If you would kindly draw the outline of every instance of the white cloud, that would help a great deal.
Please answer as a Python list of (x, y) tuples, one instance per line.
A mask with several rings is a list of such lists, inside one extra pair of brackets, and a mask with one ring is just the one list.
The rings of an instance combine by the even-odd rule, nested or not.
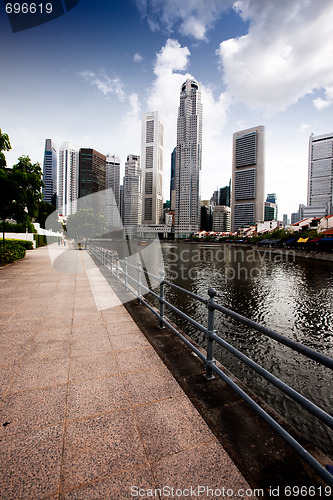
[(98, 75), (91, 71), (87, 70), (79, 73), (82, 78), (91, 83), (91, 85), (96, 87), (104, 96), (108, 96), (113, 93), (117, 96), (119, 100), (123, 102), (125, 99), (126, 95), (123, 88), (124, 87), (123, 83), (119, 77), (112, 78), (108, 77), (104, 70), (100, 71)]
[(143, 58), (143, 56), (139, 53), (135, 53), (133, 57), (133, 61), (136, 63), (138, 63), (142, 62)]
[(188, 0), (184, 2), (179, 2), (179, 0), (136, 0), (137, 6), (142, 16), (147, 18), (148, 25), (152, 31), (163, 29), (170, 33), (177, 30), (184, 36), (190, 36), (198, 40), (205, 40), (207, 31), (212, 28), (212, 26), (221, 13), (233, 5), (233, 0)]
[[(302, 0), (238, 0), (234, 5), (236, 12), (245, 20), (251, 21), (248, 34), (238, 38), (229, 39), (221, 43), (218, 53), (224, 68), (224, 79), (229, 91), (237, 100), (247, 104), (250, 108), (261, 107), (267, 110), (283, 110), (313, 90), (322, 88), (327, 89), (333, 87), (333, 67), (331, 62), (333, 50), (333, 3), (329, 0), (318, 2)], [(315, 103), (318, 109), (326, 106), (326, 101), (318, 99)]]

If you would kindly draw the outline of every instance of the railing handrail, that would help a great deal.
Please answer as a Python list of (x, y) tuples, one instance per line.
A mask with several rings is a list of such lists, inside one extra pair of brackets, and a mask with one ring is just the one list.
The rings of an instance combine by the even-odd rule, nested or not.
[[(214, 341), (228, 350), (312, 414), (327, 426), (333, 429), (333, 417), (322, 409), (269, 372), (217, 335), (214, 329), (214, 315), (215, 311), (221, 312), (254, 329), (278, 342), (333, 370), (333, 359), (314, 350), (300, 343), (296, 342), (225, 307), (215, 302), (216, 291), (210, 287), (208, 291), (209, 298), (207, 299), (170, 282), (164, 278), (164, 272), (158, 277), (144, 269), (139, 261), (136, 266), (128, 262), (127, 258), (120, 260), (117, 253), (101, 247), (90, 245), (93, 254), (106, 265), (112, 274), (125, 285), (126, 290), (130, 290), (137, 298), (139, 304), (143, 304), (157, 316), (161, 329), (165, 325), (179, 337), (204, 363), (206, 367), (206, 377), (209, 380), (215, 377), (212, 373), (216, 373), (230, 386), (281, 436), (297, 451), (300, 455), (329, 485), (333, 486), (333, 476), (286, 431), (245, 392), (218, 367), (213, 356), (214, 346)], [(164, 285), (169, 286), (205, 304), (208, 310), (208, 327), (203, 326), (164, 298)], [(178, 315), (189, 322), (199, 330), (206, 334), (207, 344), (206, 356), (199, 351), (197, 347), (164, 318), (164, 306), (166, 306)], [(141, 282), (141, 274), (145, 274), (150, 277), (159, 280), (160, 290), (159, 295)], [(142, 297), (142, 289), (152, 295), (159, 301), (160, 307), (159, 312)], [(138, 279), (127, 273), (128, 265), (137, 271)], [(119, 276), (119, 265), (122, 261), (126, 270), (122, 269), (124, 280)], [(137, 285), (137, 290), (128, 284), (128, 277)], [(116, 254), (116, 266), (112, 265), (114, 254)], [(111, 266), (108, 265), (108, 254), (111, 258)]]

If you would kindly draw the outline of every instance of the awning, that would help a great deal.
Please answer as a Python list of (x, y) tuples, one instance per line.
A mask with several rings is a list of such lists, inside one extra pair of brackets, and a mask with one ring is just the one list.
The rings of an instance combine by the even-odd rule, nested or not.
[(296, 238), (291, 238), (283, 242), (284, 244), (288, 244), (296, 241)]
[(306, 243), (307, 242), (309, 238), (299, 238), (297, 241), (297, 243)]

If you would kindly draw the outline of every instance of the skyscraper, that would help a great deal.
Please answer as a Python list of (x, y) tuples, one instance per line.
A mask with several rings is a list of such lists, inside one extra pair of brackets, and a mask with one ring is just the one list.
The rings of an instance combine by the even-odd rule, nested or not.
[(267, 195), (265, 204), (264, 215), (264, 220), (267, 221), (276, 221), (277, 219), (278, 214), (277, 197), (275, 193), (272, 193)]
[(106, 191), (105, 208), (105, 214), (107, 226), (112, 230), (121, 227), (120, 210), (120, 158), (113, 155), (107, 155), (106, 160), (106, 183), (105, 187)]
[(142, 224), (142, 181), (140, 163), (140, 156), (131, 154), (127, 158), (125, 165), (125, 175), (123, 179), (123, 221), (127, 235), (135, 234), (136, 230), (136, 226)]
[(170, 208), (171, 210), (175, 210), (175, 179), (176, 159), (176, 147), (172, 150), (171, 157), (171, 166), (170, 187)]
[(222, 188), (220, 188), (219, 195), (219, 205), (224, 206), (230, 207), (231, 202), (230, 198), (231, 194), (231, 181), (230, 179), (229, 185)]
[(46, 139), (45, 142), (44, 158), (43, 165), (43, 178), (44, 186), (42, 190), (43, 196), (45, 201), (51, 204), (56, 208), (57, 179), (57, 153), (55, 145), (51, 139)]
[(322, 215), (325, 211), (328, 216), (333, 214), (333, 134), (326, 134), (318, 136), (310, 135), (309, 143), (308, 185), (307, 202), (308, 207), (313, 207), (313, 216), (318, 215)]
[(143, 224), (158, 224), (162, 222), (163, 212), (163, 142), (164, 128), (159, 119), (158, 111), (144, 114), (142, 118), (141, 151), (142, 183), (143, 215)]
[(180, 104), (178, 112), (175, 181), (176, 202), (175, 203), (175, 232), (177, 237), (186, 237), (195, 232), (198, 231), (200, 222), (200, 203), (199, 182), (202, 159), (202, 118), (201, 87), (199, 83), (194, 80), (188, 79), (182, 84), (180, 95)]
[(264, 221), (264, 189), (265, 179), (264, 156), (264, 126), (260, 126), (237, 132), (233, 134), (233, 153), (232, 176), (231, 226), (233, 231), (237, 231), (240, 227), (260, 221)]
[(106, 156), (91, 148), (81, 148), (79, 152), (79, 198), (83, 197), (99, 191), (105, 190), (106, 172)]
[(76, 212), (77, 210), (78, 186), (78, 152), (69, 142), (65, 142), (59, 150), (58, 191), (58, 213), (65, 217)]

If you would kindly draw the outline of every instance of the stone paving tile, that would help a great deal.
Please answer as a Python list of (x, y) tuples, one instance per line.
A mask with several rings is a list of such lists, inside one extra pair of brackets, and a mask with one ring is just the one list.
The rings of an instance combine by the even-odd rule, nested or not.
[(106, 325), (109, 336), (112, 337), (120, 335), (123, 335), (136, 333), (140, 335), (142, 335), (142, 333), (140, 329), (135, 325), (137, 324), (133, 324), (133, 320), (128, 320), (119, 324), (117, 324), (110, 322), (106, 319)]
[(69, 378), (71, 382), (81, 380), (86, 380), (90, 379), (107, 377), (111, 375), (119, 374), (119, 368), (115, 357), (112, 352), (105, 354), (101, 354), (84, 357), (75, 357), (70, 360), (70, 371)]
[(161, 366), (161, 360), (153, 348), (150, 345), (149, 347), (137, 348), (135, 350), (115, 351), (115, 357), (119, 366), (120, 372), (124, 373), (133, 371), (148, 370), (154, 367)]
[(76, 489), (60, 495), (60, 500), (123, 500), (137, 496), (144, 491), (156, 487), (152, 476), (150, 470), (146, 469), (141, 470), (131, 469), (117, 474), (104, 481), (99, 481), (84, 488)]
[(27, 353), (32, 347), (28, 344), (21, 344), (12, 346), (8, 344), (4, 345), (1, 345), (0, 350), (1, 348), (0, 367), (14, 365), (19, 366), (21, 360)]
[(7, 500), (30, 499), (38, 500), (58, 493), (63, 437), (63, 430), (62, 426), (58, 426), (49, 428), (39, 429), (31, 433), (5, 437), (0, 438), (0, 483), (1, 497)]
[(149, 342), (144, 335), (140, 332), (136, 333), (131, 334), (126, 334), (114, 336), (110, 336), (110, 341), (114, 350), (129, 350), (151, 346)]
[(108, 333), (106, 328), (104, 324), (98, 323), (98, 325), (90, 324), (84, 324), (76, 326), (72, 328), (72, 340), (76, 340), (93, 337), (102, 337), (106, 338), (108, 337)]
[(5, 394), (8, 390), (11, 385), (18, 370), (18, 367), (14, 364), (10, 364), (12, 365), (2, 365), (0, 369), (0, 394), (1, 396)]
[(44, 343), (41, 342), (33, 344), (27, 355), (27, 361), (30, 362), (35, 360), (58, 359), (68, 358), (70, 355), (71, 345), (69, 339), (64, 341), (56, 341)]
[(33, 340), (35, 343), (39, 343), (58, 342), (68, 340), (71, 338), (71, 327), (66, 327), (44, 328), (43, 323), (41, 323), (40, 329), (34, 337)]
[(106, 478), (123, 469), (136, 468), (141, 468), (147, 464), (143, 448), (133, 422), (133, 414), (129, 411), (118, 411), (113, 413), (84, 420), (74, 421), (66, 425), (65, 434), (65, 441), (63, 457), (62, 480), (62, 489), (66, 490), (101, 478)]
[(189, 447), (193, 447), (201, 443), (210, 441), (215, 439), (213, 434), (194, 407), (184, 395), (180, 397), (161, 401), (147, 405), (138, 407), (133, 410), (136, 416), (137, 425), (147, 453), (150, 461), (154, 461), (158, 460), (164, 456), (177, 453)]
[(124, 385), (120, 376), (116, 375), (106, 378), (74, 382), (69, 385), (68, 392), (68, 398), (67, 402), (68, 406), (66, 419), (71, 420), (96, 415), (109, 412), (129, 406), (129, 404)]
[(28, 389), (39, 388), (67, 383), (69, 359), (60, 359), (58, 360), (37, 360), (33, 362), (29, 362), (22, 364), (17, 374), (14, 382), (10, 388), (10, 392), (15, 392), (24, 391)]
[(123, 374), (123, 377), (130, 401), (132, 405), (136, 405), (179, 396), (183, 395), (183, 391), (167, 369), (164, 366), (147, 371), (127, 373)]
[[(21, 393), (8, 394), (3, 400), (0, 410), (0, 436), (5, 436), (22, 432), (31, 432), (31, 430), (42, 426), (52, 426), (62, 424), (65, 416), (67, 385), (60, 385), (62, 386), (49, 387), (37, 390), (32, 390)], [(4, 426), (7, 421), (8, 425)]]
[(92, 337), (75, 340), (72, 340), (71, 344), (72, 350), (72, 357), (79, 356), (84, 356), (95, 355), (99, 353), (103, 353), (110, 352), (113, 350), (109, 340), (107, 337), (95, 336), (97, 337)]
[[(219, 443), (215, 441), (193, 449), (184, 451), (163, 459), (152, 466), (152, 471), (159, 488), (162, 488), (166, 486), (181, 490), (184, 492), (192, 487), (197, 491), (198, 486), (203, 486), (217, 492), (215, 498), (222, 497), (222, 488), (225, 488), (225, 493), (223, 497), (244, 500), (244, 495), (237, 494), (240, 489), (250, 489), (250, 487)], [(206, 498), (213, 495), (210, 493), (203, 492), (200, 498)], [(189, 498), (188, 494), (181, 494), (176, 498)], [(245, 498), (254, 499), (252, 495)]]
[(96, 326), (104, 324), (103, 319), (98, 311), (97, 313), (95, 308), (95, 312), (96, 313), (85, 316), (77, 316), (73, 317), (73, 326), (75, 327), (88, 324), (92, 325), (96, 325)]

